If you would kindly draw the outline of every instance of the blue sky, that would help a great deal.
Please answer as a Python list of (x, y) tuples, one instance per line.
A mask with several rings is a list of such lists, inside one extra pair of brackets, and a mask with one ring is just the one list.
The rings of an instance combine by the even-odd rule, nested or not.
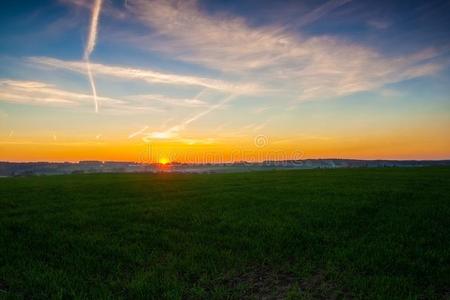
[[(57, 1), (16, 1), (1, 11), (0, 48), (0, 150), (4, 160), (53, 160), (47, 149), (51, 146), (58, 159), (103, 158), (97, 152), (99, 145), (135, 145), (153, 143), (167, 150), (169, 143), (176, 151), (198, 145), (216, 145), (217, 149), (228, 149), (237, 143), (250, 146), (256, 135), (271, 136), (272, 148), (279, 147), (284, 151), (301, 147), (306, 157), (339, 156), (362, 158), (448, 158), (450, 154), (448, 131), (450, 123), (450, 72), (449, 67), (450, 1), (362, 1), (340, 0), (315, 1), (163, 1), (61, 0)], [(96, 4), (98, 9), (97, 30), (93, 30), (92, 23)], [(73, 148), (84, 146), (83, 155), (73, 156)], [(107, 153), (104, 158), (131, 158), (135, 154), (117, 156)], [(43, 146), (41, 151), (30, 149), (29, 144)], [(92, 74), (92, 86), (88, 77), (87, 64)], [(89, 42), (93, 50), (86, 53)], [(97, 113), (93, 102), (99, 103)]]

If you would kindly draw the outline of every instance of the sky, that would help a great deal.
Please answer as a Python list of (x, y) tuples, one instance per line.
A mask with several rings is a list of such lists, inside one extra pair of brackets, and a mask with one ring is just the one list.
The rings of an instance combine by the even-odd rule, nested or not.
[(0, 161), (76, 161), (85, 160), (155, 162), (218, 162), (324, 158), (386, 159), (450, 159), (450, 1), (359, 1), (353, 0), (301, 1), (225, 0), (221, 1), (83, 0), (27, 1), (12, 1), (0, 11)]

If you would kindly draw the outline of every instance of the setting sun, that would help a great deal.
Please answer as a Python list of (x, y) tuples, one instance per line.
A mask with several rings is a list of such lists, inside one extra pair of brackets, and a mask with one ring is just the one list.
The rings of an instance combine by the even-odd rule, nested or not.
[(160, 158), (159, 161), (159, 163), (164, 165), (169, 163), (170, 162), (169, 159), (165, 158)]

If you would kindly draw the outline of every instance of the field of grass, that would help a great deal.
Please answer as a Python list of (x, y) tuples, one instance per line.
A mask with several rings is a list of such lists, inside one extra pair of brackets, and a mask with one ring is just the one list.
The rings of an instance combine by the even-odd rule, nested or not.
[(122, 298), (135, 299), (247, 299), (322, 299), (339, 298), (388, 299), (445, 298), (450, 296), (450, 168), (391, 169), (358, 169), (275, 171), (233, 174), (195, 175), (167, 174), (118, 174), (78, 175), (0, 179), (0, 298), (24, 298), (47, 299), (51, 298), (102, 299)]

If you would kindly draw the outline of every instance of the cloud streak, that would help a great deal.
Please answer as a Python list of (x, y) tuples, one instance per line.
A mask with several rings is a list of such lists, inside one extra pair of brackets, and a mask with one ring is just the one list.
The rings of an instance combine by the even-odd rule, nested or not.
[(299, 23), (298, 21), (297, 25), (302, 26), (312, 23), (320, 19), (331, 12), (332, 11), (352, 1), (353, 0), (330, 0), (326, 2), (300, 18), (299, 19)]
[(216, 110), (222, 108), (226, 104), (233, 100), (238, 95), (234, 94), (231, 94), (220, 101), (216, 104), (211, 106), (204, 110), (190, 117), (176, 125), (167, 130), (163, 132), (154, 132), (146, 136), (146, 138), (152, 138), (165, 139), (174, 137), (178, 136), (179, 132), (184, 130), (190, 124), (207, 115)]
[[(186, 127), (192, 123), (216, 110), (221, 108), (228, 103), (236, 98), (239, 95), (233, 94), (227, 96), (217, 103), (188, 118), (174, 126), (173, 126), (166, 130), (149, 132), (145, 132), (148, 128), (147, 126), (138, 131), (133, 133), (128, 136), (131, 138), (141, 135), (143, 136), (142, 140), (147, 143), (153, 140), (163, 140), (176, 139), (190, 145), (197, 144), (199, 143), (193, 141), (195, 140), (183, 139), (178, 139), (181, 132), (186, 129)], [(210, 143), (211, 139), (207, 142)]]
[[(222, 92), (233, 92), (243, 94), (255, 94), (260, 93), (264, 90), (260, 85), (252, 83), (237, 84), (216, 79), (212, 79), (203, 77), (181, 75), (169, 73), (165, 73), (147, 69), (142, 69), (93, 63), (90, 63), (93, 73), (104, 76), (117, 78), (125, 80), (139, 80), (153, 84), (162, 84), (184, 86), (194, 86), (206, 88)], [(35, 65), (58, 69), (62, 69), (84, 74), (85, 66), (83, 62), (77, 61), (68, 61), (47, 57), (29, 57), (28, 61)]]
[[(59, 107), (79, 107), (86, 106), (91, 100), (92, 96), (88, 94), (74, 92), (61, 89), (51, 84), (35, 81), (26, 81), (6, 79), (0, 79), (0, 101), (30, 105), (41, 105)], [(108, 111), (125, 113), (130, 111), (135, 112), (161, 112), (162, 110), (146, 103), (139, 103), (139, 105), (132, 105), (129, 100), (125, 100), (107, 97), (98, 97), (104, 104), (105, 109)]]
[(15, 103), (45, 105), (62, 106), (68, 106), (79, 105), (91, 99), (90, 95), (71, 92), (59, 89), (52, 85), (35, 81), (24, 81), (3, 79), (5, 80), (0, 80), (0, 100), (13, 103)]
[(146, 126), (141, 129), (137, 131), (130, 134), (129, 133), (128, 139), (131, 139), (138, 135), (139, 135), (146, 131), (146, 130), (150, 127)]
[(237, 95), (236, 94), (232, 94), (226, 97), (218, 103), (197, 114), (189, 118), (175, 127), (179, 129), (184, 129), (186, 126), (202, 117), (218, 109), (219, 109), (237, 97)]
[[(156, 0), (152, 1), (138, 0), (129, 0), (129, 10), (155, 33), (128, 39), (137, 46), (164, 53), (168, 56), (246, 78), (251, 78), (268, 89), (277, 89), (291, 95), (299, 101), (336, 97), (379, 88), (384, 85), (423, 76), (434, 74), (443, 68), (443, 64), (436, 61), (440, 53), (431, 49), (398, 57), (386, 56), (376, 50), (354, 42), (327, 35), (309, 36), (301, 32), (289, 31), (284, 27), (276, 25), (249, 26), (243, 18), (224, 15), (211, 15), (200, 9), (196, 0), (176, 1)], [(306, 14), (300, 24), (305, 25), (315, 21), (335, 9), (348, 3), (348, 0), (332, 0)]]
[(97, 92), (95, 82), (92, 73), (90, 62), (90, 56), (94, 49), (96, 44), (98, 28), (99, 17), (102, 3), (102, 0), (94, 0), (92, 11), (90, 27), (89, 31), (88, 40), (85, 49), (83, 59), (85, 60), (86, 64), (87, 73), (91, 88), (95, 106), (95, 112), (98, 113), (98, 103)]
[(130, 99), (132, 101), (138, 101), (142, 103), (159, 103), (167, 106), (174, 107), (184, 107), (188, 108), (207, 107), (211, 105), (204, 101), (200, 100), (196, 98), (176, 98), (158, 94), (144, 94), (142, 95), (135, 95), (127, 96), (126, 99)]

